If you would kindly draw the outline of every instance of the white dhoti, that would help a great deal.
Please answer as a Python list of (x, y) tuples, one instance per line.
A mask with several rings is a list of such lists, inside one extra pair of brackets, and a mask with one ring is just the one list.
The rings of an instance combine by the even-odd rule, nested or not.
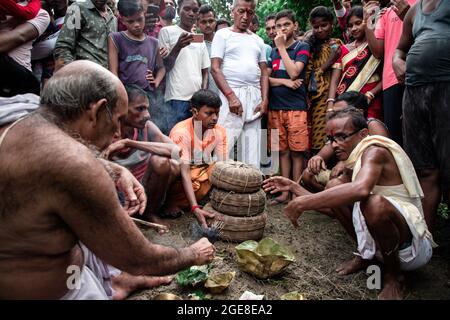
[(243, 86), (245, 87), (231, 88), (239, 99), (243, 108), (243, 114), (240, 116), (230, 112), (227, 98), (220, 92), (220, 96), (222, 103), (219, 116), (218, 124), (224, 127), (227, 131), (227, 140), (230, 158), (233, 158), (234, 144), (238, 140), (238, 156), (238, 160), (255, 166), (260, 169), (261, 141), (261, 114), (253, 112), (261, 101), (261, 91), (259, 87), (249, 86)]
[[(423, 197), (423, 192), (413, 166), (409, 158), (400, 146), (390, 139), (380, 136), (375, 135), (373, 136), (368, 136), (361, 141), (352, 152), (346, 162), (346, 166), (353, 169), (352, 181), (354, 181), (362, 165), (362, 156), (367, 148), (374, 145), (383, 147), (389, 150), (393, 157), (398, 168), (403, 184), (391, 186), (384, 186), (376, 185), (372, 190), (371, 194), (383, 196), (387, 200), (401, 213), (407, 223), (412, 235), (412, 240), (411, 245), (398, 249), (399, 253), (400, 266), (402, 270), (411, 270), (419, 268), (426, 264), (431, 259), (432, 253), (432, 248), (436, 246), (425, 222), (421, 200)], [(374, 240), (367, 227), (359, 202), (355, 202), (353, 209), (352, 218), (357, 238), (359, 255), (364, 259), (371, 259), (375, 256), (381, 260), (382, 256), (377, 248)]]
[(111, 300), (114, 293), (111, 283), (111, 278), (117, 276), (122, 272), (118, 269), (105, 263), (96, 256), (86, 247), (80, 242), (80, 247), (82, 250), (84, 257), (84, 265), (81, 274), (80, 284), (77, 288), (71, 289), (59, 300)]
[[(412, 234), (412, 240), (410, 245), (400, 249), (398, 252), (401, 270), (407, 271), (416, 269), (421, 267), (428, 263), (432, 256), (433, 251), (432, 249), (433, 243), (425, 230), (417, 227), (417, 217), (420, 217), (420, 211), (414, 204), (395, 197), (390, 197), (384, 196), (402, 215), (405, 219)], [(377, 249), (375, 241), (369, 231), (360, 207), (360, 202), (355, 202), (353, 209), (352, 217), (358, 244), (358, 253), (363, 259), (370, 260), (375, 256), (381, 261), (383, 261), (381, 252)], [(406, 190), (403, 185), (397, 186), (382, 187), (384, 189), (402, 189)], [(374, 194), (379, 194), (375, 191), (381, 186), (376, 186), (374, 190)]]

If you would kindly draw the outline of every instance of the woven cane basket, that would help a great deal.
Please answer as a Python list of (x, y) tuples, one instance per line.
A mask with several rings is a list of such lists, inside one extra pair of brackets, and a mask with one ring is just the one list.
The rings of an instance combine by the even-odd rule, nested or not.
[(265, 208), (266, 196), (265, 192), (261, 189), (254, 193), (240, 194), (233, 191), (227, 191), (214, 188), (210, 196), (211, 200), (211, 204), (214, 209), (222, 213), (233, 216), (253, 216), (259, 214), (263, 212)]
[(233, 161), (227, 161), (225, 162), (218, 162), (213, 169), (210, 179), (213, 185), (218, 188), (228, 191), (233, 191), (239, 193), (251, 193), (256, 192), (261, 188), (262, 180), (262, 174), (256, 167), (239, 162)]
[(220, 239), (225, 241), (236, 242), (242, 242), (248, 240), (259, 240), (263, 238), (264, 230), (266, 223), (267, 216), (264, 212), (263, 214), (251, 217), (236, 217), (224, 215), (213, 209), (213, 208), (209, 202), (204, 208), (207, 211), (215, 213), (217, 217), (223, 221), (223, 227), (219, 233)]

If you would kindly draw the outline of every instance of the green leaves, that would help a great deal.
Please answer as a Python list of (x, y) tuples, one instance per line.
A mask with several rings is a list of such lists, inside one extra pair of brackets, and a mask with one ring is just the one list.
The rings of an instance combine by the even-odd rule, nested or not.
[[(257, 3), (256, 13), (259, 19), (260, 27), (257, 33), (266, 43), (270, 42), (265, 33), (265, 17), (272, 13), (276, 13), (284, 9), (292, 9), (296, 14), (299, 25), (299, 30), (305, 31), (309, 29), (309, 14), (314, 7), (319, 6), (325, 6), (333, 10), (332, 1), (330, 0), (259, 0)], [(233, 0), (207, 0), (204, 2), (211, 5), (216, 12), (217, 18), (224, 18), (232, 23), (232, 15), (231, 11), (233, 3)], [(335, 31), (332, 35), (340, 36), (340, 32)], [(355, 1), (355, 4), (359, 3), (359, 1)]]
[(207, 0), (202, 3), (209, 4), (215, 9), (217, 19), (225, 19), (229, 21), (231, 24), (232, 18), (231, 11), (233, 3), (233, 0)]
[(211, 265), (204, 265), (202, 266), (193, 266), (182, 271), (177, 274), (176, 279), (177, 283), (181, 286), (191, 286), (193, 287), (206, 281), (209, 275), (211, 269)]

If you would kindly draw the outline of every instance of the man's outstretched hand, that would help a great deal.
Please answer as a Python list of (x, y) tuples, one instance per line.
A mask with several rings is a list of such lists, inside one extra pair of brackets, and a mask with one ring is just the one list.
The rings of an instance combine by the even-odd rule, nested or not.
[(280, 176), (276, 176), (267, 179), (263, 181), (263, 186), (262, 184), (263, 189), (266, 193), (270, 193), (272, 194), (280, 192), (286, 192), (290, 191), (291, 185), (295, 183), (291, 180), (285, 177)]

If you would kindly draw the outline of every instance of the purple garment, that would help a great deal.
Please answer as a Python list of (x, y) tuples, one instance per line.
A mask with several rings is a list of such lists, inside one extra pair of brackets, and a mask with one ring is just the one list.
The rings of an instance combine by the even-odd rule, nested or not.
[(134, 84), (147, 91), (153, 91), (154, 89), (146, 79), (147, 70), (151, 70), (154, 76), (156, 76), (157, 65), (156, 58), (158, 47), (158, 40), (152, 37), (146, 36), (144, 40), (140, 41), (131, 39), (126, 36), (125, 32), (114, 32), (110, 35), (118, 52), (119, 68), (119, 78), (125, 85)]

